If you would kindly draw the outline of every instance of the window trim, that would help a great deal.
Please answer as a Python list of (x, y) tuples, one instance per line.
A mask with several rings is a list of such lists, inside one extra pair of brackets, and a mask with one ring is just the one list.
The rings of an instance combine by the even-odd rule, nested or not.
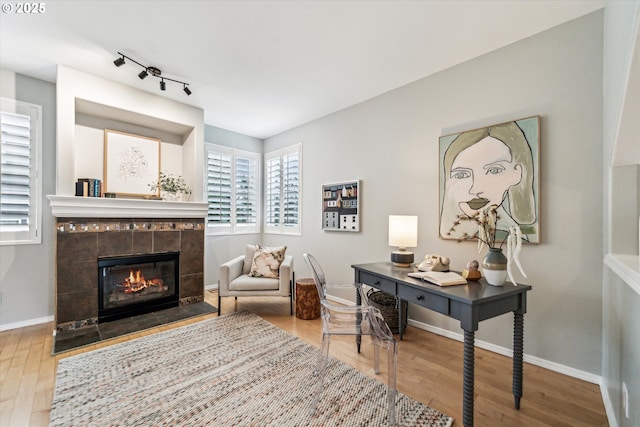
[[(263, 210), (263, 234), (276, 234), (302, 236), (302, 167), (302, 144), (298, 143), (293, 145), (269, 152), (264, 154), (264, 174), (265, 176), (263, 185), (265, 194), (264, 198), (265, 200)], [(298, 221), (296, 226), (286, 225), (282, 223), (278, 226), (268, 225), (267, 220), (268, 197), (267, 175), (268, 171), (267, 162), (272, 159), (277, 158), (283, 159), (287, 155), (291, 154), (296, 152), (298, 156)], [(281, 207), (280, 212), (284, 212), (284, 203), (285, 199), (281, 197)]]
[[(212, 143), (205, 142), (205, 171), (204, 200), (208, 202), (208, 160), (209, 152), (215, 152), (231, 156), (231, 177), (232, 181), (231, 198), (231, 220), (229, 224), (211, 224), (205, 217), (206, 231), (206, 235), (228, 235), (251, 234), (257, 234), (261, 233), (262, 216), (262, 157), (260, 153), (243, 150)], [(236, 224), (236, 202), (235, 184), (237, 179), (236, 170), (236, 159), (239, 157), (248, 158), (254, 162), (257, 170), (256, 189), (256, 225)]]
[(30, 141), (31, 158), (30, 163), (30, 181), (29, 185), (30, 191), (30, 200), (29, 217), (34, 220), (30, 222), (28, 231), (0, 231), (0, 246), (31, 244), (42, 244), (42, 184), (41, 173), (42, 169), (43, 131), (43, 123), (42, 106), (26, 102), (5, 98), (0, 98), (1, 103), (0, 110), (12, 114), (18, 114), (29, 115), (32, 123)]

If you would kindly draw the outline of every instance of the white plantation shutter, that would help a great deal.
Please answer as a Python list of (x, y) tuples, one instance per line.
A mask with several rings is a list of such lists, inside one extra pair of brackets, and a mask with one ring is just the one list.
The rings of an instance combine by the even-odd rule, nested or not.
[(258, 227), (258, 222), (259, 208), (258, 204), (259, 198), (258, 192), (260, 179), (259, 172), (259, 162), (255, 157), (251, 158), (246, 156), (237, 155), (235, 165), (235, 212), (236, 222), (238, 226), (247, 226)]
[(231, 206), (232, 188), (231, 184), (232, 172), (232, 156), (227, 154), (212, 151), (208, 151), (207, 172), (207, 191), (208, 213), (207, 218), (208, 224), (212, 225), (231, 224)]
[(265, 217), (265, 223), (266, 227), (279, 227), (281, 222), (281, 194), (282, 166), (282, 160), (279, 156), (265, 160), (265, 184), (266, 188)]
[(20, 231), (27, 230), (30, 222), (29, 212), (30, 198), (30, 133), (30, 117), (22, 115), (1, 112), (2, 144), (2, 171), (1, 176), (0, 223), (5, 227), (12, 227)]
[(41, 215), (39, 207), (39, 200), (41, 193), (41, 184), (38, 179), (41, 145), (41, 130), (42, 110), (39, 106), (3, 98), (0, 116), (0, 243), (6, 244), (39, 243), (41, 239), (38, 230), (41, 220)]
[(301, 210), (300, 202), (301, 176), (301, 144), (290, 147), (265, 155), (265, 184), (266, 188), (265, 217), (265, 232), (295, 234), (300, 234), (301, 230), (300, 214)]
[(300, 191), (299, 184), (299, 152), (293, 152), (283, 155), (283, 214), (283, 223), (285, 227), (298, 226), (299, 222), (299, 195)]
[(209, 206), (207, 220), (208, 228), (211, 233), (253, 233), (260, 232), (259, 208), (260, 204), (260, 154), (248, 152), (211, 144), (206, 144), (207, 158), (207, 199)]

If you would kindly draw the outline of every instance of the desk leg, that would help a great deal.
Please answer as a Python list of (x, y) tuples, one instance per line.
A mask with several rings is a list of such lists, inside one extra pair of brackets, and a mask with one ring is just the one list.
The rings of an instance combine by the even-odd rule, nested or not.
[[(358, 306), (362, 305), (361, 295), (358, 289), (356, 287), (356, 305)], [(357, 352), (360, 353), (361, 347), (361, 335), (358, 333), (356, 336)], [(358, 326), (357, 330), (359, 330), (361, 323), (362, 319), (360, 314), (358, 314), (357, 317), (356, 321)]]
[(466, 427), (473, 427), (474, 400), (474, 331), (470, 331), (464, 330), (464, 348), (463, 383), (463, 425)]
[(396, 306), (396, 310), (398, 314), (398, 328), (399, 338), (402, 342), (403, 338), (403, 335), (405, 327), (404, 324), (405, 314), (403, 308), (403, 302), (400, 298), (396, 297), (395, 300)]
[(523, 365), (523, 321), (524, 315), (520, 313), (515, 312), (514, 315), (513, 362), (513, 387), (512, 387), (514, 398), (514, 405), (516, 409), (520, 409), (520, 402), (522, 395)]

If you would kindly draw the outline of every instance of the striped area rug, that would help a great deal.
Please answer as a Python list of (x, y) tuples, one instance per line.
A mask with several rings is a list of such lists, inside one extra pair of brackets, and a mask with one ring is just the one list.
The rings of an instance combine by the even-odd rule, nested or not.
[[(55, 389), (50, 421), (50, 426), (218, 426), (222, 427), (269, 426), (287, 427), (302, 426), (386, 426), (386, 385), (334, 358), (330, 360), (323, 396), (315, 415), (310, 414), (314, 378), (312, 374), (319, 350), (253, 314), (246, 312), (239, 312), (185, 326), (63, 359), (58, 364)], [(400, 393), (397, 402), (398, 425), (448, 427), (453, 419)]]

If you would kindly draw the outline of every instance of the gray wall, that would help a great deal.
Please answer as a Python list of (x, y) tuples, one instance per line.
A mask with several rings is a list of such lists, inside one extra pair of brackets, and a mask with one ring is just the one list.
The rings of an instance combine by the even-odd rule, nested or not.
[(28, 321), (33, 323), (34, 319), (46, 320), (53, 317), (54, 299), (54, 223), (46, 194), (55, 194), (55, 142), (56, 98), (55, 85), (39, 80), (16, 74), (15, 85), (15, 95), (18, 100), (43, 106), (43, 168), (41, 175), (43, 182), (41, 205), (43, 210), (42, 221), (42, 244), (0, 246), (0, 290), (2, 294), (2, 300), (0, 304), (0, 327), (5, 324)]
[[(265, 244), (286, 243), (298, 261), (304, 251), (312, 252), (324, 265), (330, 281), (343, 282), (352, 280), (351, 264), (388, 259), (391, 248), (387, 245), (387, 223), (389, 214), (415, 214), (419, 216), (419, 247), (414, 250), (418, 257), (431, 251), (451, 256), (453, 269), (462, 269), (469, 260), (479, 258), (475, 244), (440, 240), (438, 234), (438, 136), (533, 115), (541, 115), (541, 218), (542, 244), (524, 247), (521, 257), (528, 278), (520, 280), (533, 286), (525, 319), (525, 353), (593, 374), (599, 374), (601, 369), (602, 291), (602, 65), (603, 15), (600, 11), (482, 56), (411, 84), (266, 140), (265, 150), (299, 142), (303, 142), (303, 236), (299, 238), (264, 235)], [(362, 231), (358, 233), (322, 232), (320, 224), (321, 203), (320, 190), (322, 184), (351, 179), (362, 179)], [(482, 323), (477, 339), (511, 349), (512, 316), (502, 316)], [(410, 316), (416, 320), (459, 333), (459, 324), (443, 316), (411, 306)], [(299, 262), (296, 269), (297, 278), (308, 273)]]

